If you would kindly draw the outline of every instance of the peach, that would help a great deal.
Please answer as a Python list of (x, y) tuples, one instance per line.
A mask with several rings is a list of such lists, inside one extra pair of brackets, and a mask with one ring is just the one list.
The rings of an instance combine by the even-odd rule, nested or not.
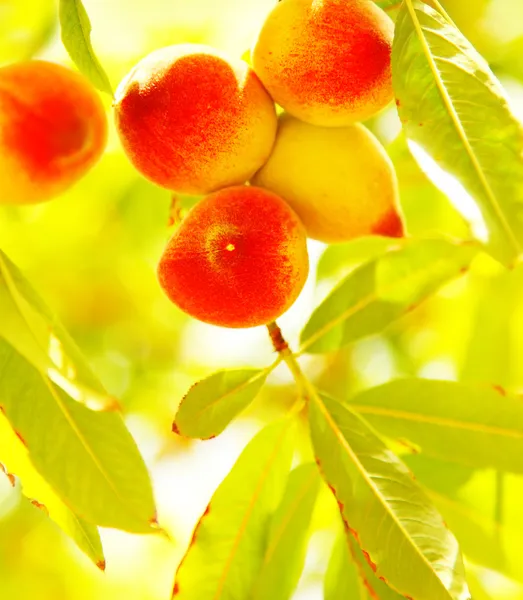
[(266, 324), (277, 318), (291, 306), (299, 295), (308, 275), (308, 258), (304, 228), (294, 211), (276, 194), (254, 187), (236, 186), (221, 190), (206, 197), (190, 211), (170, 240), (159, 262), (158, 273), (160, 285), (173, 303), (186, 313), (204, 322), (225, 327), (244, 328)]
[(252, 179), (252, 183), (280, 195), (296, 212), (304, 224), (309, 237), (328, 243), (343, 242), (359, 236), (378, 234), (391, 237), (403, 236), (403, 224), (399, 206), (397, 177), (392, 163), (384, 149), (372, 133), (360, 123), (344, 127), (319, 127), (305, 123), (285, 113), (280, 116), (278, 133), (273, 151), (268, 161)]
[(210, 47), (190, 44), (167, 47), (151, 53), (138, 64), (121, 83), (116, 93), (115, 112), (117, 128), (124, 150), (135, 167), (146, 177), (158, 185), (179, 193), (204, 194), (232, 185), (245, 183), (266, 160), (273, 145), (277, 123), (274, 103), (252, 69), (243, 61), (230, 59)]
[(98, 161), (104, 150), (106, 142), (107, 124), (104, 108), (95, 90), (82, 75), (60, 65), (44, 61), (31, 60), (0, 67), (0, 203), (24, 204), (42, 202), (59, 195), (75, 183)]
[(369, 118), (386, 106), (393, 97), (391, 70), (391, 52), (394, 26), (387, 14), (370, 0), (284, 0), (275, 6), (266, 19), (253, 50), (252, 58), (254, 69), (275, 101), (293, 116), (310, 123), (322, 126), (342, 126)]

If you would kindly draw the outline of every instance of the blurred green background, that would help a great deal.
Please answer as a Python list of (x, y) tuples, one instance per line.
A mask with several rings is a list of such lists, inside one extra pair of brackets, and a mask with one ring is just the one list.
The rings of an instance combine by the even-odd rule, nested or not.
[[(0, 477), (0, 598), (52, 600), (168, 600), (175, 570), (196, 521), (213, 492), (259, 424), (285, 412), (294, 399), (294, 389), (284, 368), (278, 368), (253, 406), (219, 438), (208, 442), (185, 442), (171, 434), (171, 424), (180, 399), (194, 381), (221, 367), (270, 364), (274, 357), (265, 329), (225, 330), (191, 321), (169, 304), (156, 283), (155, 266), (168, 236), (169, 194), (144, 180), (129, 164), (121, 150), (112, 125), (110, 98), (104, 97), (111, 126), (108, 150), (94, 170), (64, 196), (47, 204), (23, 208), (0, 206), (0, 247), (17, 263), (65, 324), (110, 392), (122, 400), (128, 424), (151, 470), (159, 511), (159, 520), (172, 539), (160, 535), (136, 536), (114, 531), (102, 531), (108, 570), (101, 574), (44, 515), (21, 496), (19, 481), (13, 489), (6, 477)], [(303, 365), (322, 387), (343, 399), (354, 391), (404, 375), (501, 385), (517, 393), (523, 388), (523, 270), (507, 272), (486, 256), (478, 259), (470, 273), (446, 288), (382, 334), (362, 341), (335, 355), (302, 359)], [(109, 0), (83, 0), (93, 26), (92, 43), (114, 86), (141, 57), (160, 46), (183, 42), (207, 43), (240, 56), (251, 46), (261, 22), (275, 0)], [(523, 2), (516, 0), (445, 0), (444, 6), (501, 78), (514, 102), (514, 109), (523, 116)], [(411, 236), (469, 237), (468, 227), (443, 194), (426, 179), (407, 152), (393, 108), (368, 124), (388, 148), (400, 178), (402, 204)], [(0, 65), (34, 56), (71, 65), (59, 38), (57, 3), (53, 0), (0, 0)], [(313, 306), (336, 284), (340, 277), (373, 251), (372, 244), (358, 243), (329, 248), (311, 242), (312, 275), (301, 297), (280, 323), (289, 341), (295, 341)], [(494, 515), (495, 473), (478, 471), (453, 480), (455, 469), (421, 462), (419, 468), (427, 484), (460, 501), (463, 511), (491, 524)], [(310, 552), (296, 600), (322, 599), (321, 581), (333, 538), (333, 512), (326, 497), (317, 510)], [(504, 550), (497, 527), (484, 527), (485, 551), (523, 554), (523, 478), (505, 477), (504, 526), (510, 530), (511, 546)], [(497, 573), (478, 566), (478, 556), (469, 561), (477, 598), (523, 599), (523, 587)]]

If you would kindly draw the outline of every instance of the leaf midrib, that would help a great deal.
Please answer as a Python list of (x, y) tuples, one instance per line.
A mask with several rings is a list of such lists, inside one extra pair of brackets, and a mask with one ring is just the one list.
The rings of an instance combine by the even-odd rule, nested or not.
[[(301, 345), (299, 353), (303, 353), (336, 326), (366, 308), (374, 302), (380, 300), (374, 287), (373, 292), (364, 297), (355, 304), (344, 311), (339, 316), (332, 320), (317, 331)], [(398, 280), (388, 287), (383, 287), (382, 291), (386, 294), (394, 291), (398, 288), (409, 284), (411, 280), (417, 279), (419, 273), (428, 269), (425, 265), (425, 268), (421, 268), (411, 272), (407, 277)], [(440, 263), (448, 264), (448, 257), (440, 257), (428, 266), (431, 268)], [(360, 269), (366, 268), (373, 263), (378, 263), (379, 259), (364, 264)], [(352, 275), (351, 275), (338, 287), (341, 287)], [(399, 250), (395, 252), (400, 252), (403, 250)], [(333, 292), (334, 294), (339, 288)]]
[[(258, 370), (246, 380), (216, 397), (214, 399), (195, 411), (194, 416), (199, 418), (217, 404), (238, 393), (243, 391), (258, 380), (264, 377), (272, 367), (266, 367), (268, 368)], [(195, 392), (199, 384), (195, 384), (181, 401), (179, 411), (193, 392)], [(204, 383), (203, 380), (200, 385)]]
[(486, 177), (483, 172), (480, 161), (477, 157), (471, 144), (469, 144), (467, 136), (458, 114), (454, 108), (452, 101), (440, 76), (440, 73), (435, 63), (429, 46), (424, 34), (424, 30), (416, 16), (416, 10), (413, 4), (413, 0), (405, 0), (405, 4), (413, 23), (414, 28), (434, 77), (435, 82), (445, 107), (451, 119), (451, 121), (465, 149), (492, 208), (508, 238), (512, 247), (518, 255), (521, 253), (521, 247), (517, 239), (507, 221), (492, 189)]
[[(90, 22), (89, 17), (81, 0), (60, 0), (60, 15), (66, 12), (69, 4), (72, 4), (72, 14), (80, 31), (91, 62), (100, 80), (100, 83), (105, 87), (105, 91), (109, 93), (113, 97), (113, 91), (111, 83), (96, 54), (92, 45), (91, 38), (92, 27)], [(81, 16), (82, 9), (87, 19), (88, 28), (84, 27)], [(62, 25), (62, 19), (60, 18), (61, 29), (62, 33), (62, 39), (64, 38), (66, 29)], [(69, 52), (69, 48), (66, 47), (68, 53), (73, 54)]]
[(117, 499), (119, 500), (123, 507), (128, 507), (127, 506), (111, 478), (96, 456), (90, 445), (69, 412), (67, 408), (62, 401), (54, 386), (49, 380), (49, 379), (41, 374), (43, 380), (45, 385), (48, 389), (50, 394), (56, 402), (68, 424), (97, 469), (105, 480)]
[(359, 414), (388, 417), (394, 419), (425, 423), (431, 424), (452, 429), (458, 429), (519, 439), (523, 439), (523, 432), (485, 424), (464, 421), (460, 421), (455, 419), (433, 415), (428, 415), (395, 409), (365, 405), (349, 403), (350, 408)]
[[(432, 565), (427, 558), (413, 541), (408, 532), (392, 511), (363, 466), (355, 453), (327, 409), (320, 396), (316, 393), (313, 399), (316, 402), (329, 426), (343, 449), (345, 449), (351, 460), (355, 465), (364, 480), (373, 492), (385, 511), (398, 528), (415, 552), (429, 569), (430, 574), (435, 578), (448, 597), (452, 599), (451, 595), (433, 569)], [(346, 406), (343, 407), (350, 412), (353, 412)], [(358, 418), (358, 415), (354, 415)]]

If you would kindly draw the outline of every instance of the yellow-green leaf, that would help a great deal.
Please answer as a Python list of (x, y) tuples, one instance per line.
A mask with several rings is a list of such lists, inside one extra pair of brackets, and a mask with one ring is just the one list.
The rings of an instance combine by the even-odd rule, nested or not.
[(286, 488), (281, 502), (272, 518), (264, 557), (257, 581), (254, 585), (251, 596), (252, 600), (290, 600), (297, 585), (305, 562), (306, 547), (309, 535), (309, 526), (321, 482), (316, 464), (306, 464), (298, 467), (290, 473)]
[(360, 600), (371, 600), (368, 590), (365, 588), (363, 579), (360, 577), (355, 564), (352, 560), (349, 551), (348, 540), (346, 536), (342, 535), (337, 538), (332, 550), (324, 580), (324, 600), (348, 600), (354, 598)]
[(115, 399), (109, 396), (92, 372), (75, 343), (21, 273), (0, 249), (0, 318), (0, 335), (46, 377), (65, 390), (71, 397), (90, 408), (107, 410), (117, 407)]
[(0, 64), (30, 59), (49, 40), (55, 29), (55, 6), (53, 0), (1, 0), (0, 5)]
[(523, 542), (523, 536), (519, 529), (498, 523), (478, 513), (458, 500), (443, 494), (433, 492), (429, 494), (448, 525), (456, 535), (464, 555), (476, 564), (501, 573), (515, 580), (523, 583), (520, 555)]
[(264, 561), (266, 541), (273, 513), (280, 501), (286, 483), (294, 446), (294, 426), (292, 420), (286, 419), (269, 425), (256, 435), (246, 447), (230, 472), (217, 489), (195, 529), (188, 549), (177, 570), (173, 594), (175, 600), (229, 600), (233, 598), (249, 598)]
[(399, 0), (374, 0), (377, 5), (384, 10), (392, 9), (393, 8), (399, 6), (400, 2), (397, 1)]
[(183, 399), (177, 412), (172, 430), (181, 435), (192, 438), (209, 439), (221, 433), (234, 418), (252, 402), (266, 380), (268, 370), (246, 369), (238, 369), (218, 372), (195, 384)]
[(72, 510), (85, 519), (97, 525), (117, 528), (134, 532), (149, 532), (151, 523), (155, 518), (155, 508), (149, 476), (135, 443), (118, 413), (92, 411), (74, 400), (63, 390), (33, 366), (7, 342), (0, 337), (0, 406), (12, 427), (26, 446), (32, 463), (37, 471)]
[(100, 569), (106, 566), (101, 543), (97, 528), (80, 517), (70, 510), (51, 487), (37, 471), (31, 462), (27, 449), (16, 435), (5, 417), (0, 413), (0, 461), (10, 473), (19, 477), (22, 484), (22, 492), (28, 498), (44, 506), (50, 517), (78, 546)]
[(347, 275), (356, 267), (363, 263), (379, 257), (391, 250), (396, 250), (402, 245), (402, 241), (396, 238), (392, 238), (376, 236), (366, 236), (364, 237), (356, 238), (348, 242), (329, 245), (322, 254), (318, 263), (317, 272), (317, 276), (319, 281), (333, 277), (339, 277), (340, 275)]
[(412, 240), (396, 251), (390, 251), (353, 271), (324, 301), (314, 312), (301, 335), (302, 352), (318, 353), (332, 351), (360, 338), (382, 331), (389, 324), (413, 308), (442, 285), (467, 269), (477, 251), (473, 245), (452, 243), (442, 240)]
[(466, 600), (470, 597), (465, 580), (464, 570), (457, 542), (430, 500), (413, 479), (412, 475), (396, 455), (390, 451), (363, 420), (346, 406), (328, 397), (315, 395), (310, 402), (310, 427), (315, 454), (324, 478), (336, 496), (346, 527), (356, 538), (374, 572), (396, 591), (415, 600)]
[(489, 467), (523, 474), (523, 400), (491, 386), (477, 386), (445, 381), (418, 379), (402, 379), (369, 389), (359, 394), (351, 400), (350, 408), (363, 416), (379, 431), (393, 438), (406, 438), (421, 448), (423, 452), (442, 459), (457, 462), (474, 467), (485, 468)]
[[(443, 187), (464, 215), (475, 218), (476, 225), (473, 229), (491, 255), (507, 264), (512, 264), (521, 254), (523, 246), (523, 127), (512, 112), (505, 92), (485, 61), (450, 20), (436, 8), (418, 0), (405, 0), (397, 18), (392, 57), (393, 83), (400, 117), (414, 155), (424, 167), (423, 156), (428, 156), (453, 179)], [(426, 171), (437, 185), (442, 184), (443, 176), (438, 168)], [(470, 204), (482, 216), (478, 219), (471, 213)]]
[(381, 580), (377, 578), (358, 545), (356, 541), (352, 536), (342, 535), (337, 539), (332, 552), (324, 582), (324, 600), (346, 600), (353, 597), (365, 600), (404, 600), (404, 596), (400, 595)]
[(113, 96), (113, 91), (109, 79), (94, 51), (91, 41), (91, 24), (81, 0), (60, 0), (59, 11), (62, 41), (71, 58), (82, 73), (100, 90)]

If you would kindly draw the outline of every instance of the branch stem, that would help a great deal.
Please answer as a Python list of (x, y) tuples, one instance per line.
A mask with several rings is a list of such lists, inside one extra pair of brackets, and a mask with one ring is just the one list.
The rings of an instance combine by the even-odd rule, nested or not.
[(301, 368), (294, 353), (290, 348), (282, 333), (280, 328), (275, 321), (266, 325), (274, 348), (278, 353), (282, 359), (287, 365), (294, 378), (300, 392), (300, 396), (306, 400), (314, 399), (319, 401), (319, 396), (317, 391), (314, 386), (310, 381)]

